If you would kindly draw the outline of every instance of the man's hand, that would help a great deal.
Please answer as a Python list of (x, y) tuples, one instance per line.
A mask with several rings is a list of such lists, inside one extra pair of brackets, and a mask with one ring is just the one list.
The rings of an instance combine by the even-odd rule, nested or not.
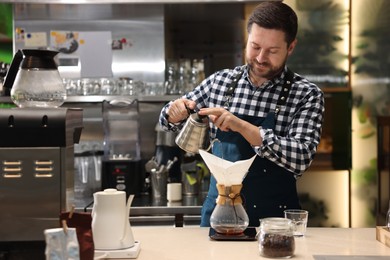
[(199, 111), (199, 115), (208, 115), (210, 119), (214, 124), (218, 128), (223, 131), (231, 131), (240, 132), (242, 128), (244, 123), (246, 123), (246, 122), (232, 114), (232, 113), (223, 108), (203, 108)]
[(177, 99), (171, 104), (167, 113), (169, 115), (168, 120), (171, 123), (176, 123), (186, 119), (189, 115), (188, 109), (192, 109), (191, 110), (195, 109), (196, 105), (194, 101), (186, 99)]
[(258, 146), (262, 144), (262, 139), (261, 139), (259, 127), (254, 125), (244, 120), (237, 117), (230, 112), (223, 108), (203, 108), (198, 111), (199, 115), (208, 115), (210, 119), (214, 124), (217, 127), (222, 131), (232, 131), (240, 133), (250, 144), (254, 146)]

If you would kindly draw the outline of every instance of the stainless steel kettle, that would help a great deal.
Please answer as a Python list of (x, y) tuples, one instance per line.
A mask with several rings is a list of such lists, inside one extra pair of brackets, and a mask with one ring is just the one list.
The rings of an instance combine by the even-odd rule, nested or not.
[(176, 144), (182, 149), (187, 152), (192, 153), (199, 153), (199, 149), (205, 150), (209, 150), (211, 147), (209, 132), (209, 120), (207, 116), (202, 116), (197, 113), (193, 111), (189, 111), (190, 115), (182, 129), (175, 139)]

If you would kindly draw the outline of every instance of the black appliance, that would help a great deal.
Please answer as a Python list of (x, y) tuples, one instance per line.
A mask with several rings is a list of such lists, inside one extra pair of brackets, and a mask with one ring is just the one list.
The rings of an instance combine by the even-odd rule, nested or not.
[(110, 188), (114, 188), (121, 191), (125, 191), (128, 195), (132, 194), (139, 195), (143, 189), (144, 183), (144, 176), (141, 164), (140, 134), (139, 111), (138, 99), (128, 99), (124, 98), (103, 102), (103, 117), (104, 139), (103, 147), (104, 153), (102, 163), (102, 189)]

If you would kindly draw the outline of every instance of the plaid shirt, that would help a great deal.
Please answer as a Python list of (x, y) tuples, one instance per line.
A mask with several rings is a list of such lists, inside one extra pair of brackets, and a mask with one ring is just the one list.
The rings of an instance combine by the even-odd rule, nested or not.
[[(297, 179), (310, 165), (313, 159), (320, 140), (324, 109), (324, 99), (323, 92), (314, 84), (295, 73), (293, 83), (285, 105), (281, 107), (277, 115), (275, 129), (263, 129), (263, 142), (261, 146), (253, 148), (258, 155), (266, 158), (280, 166), (294, 173)], [(244, 73), (239, 80), (228, 109), (231, 113), (259, 117), (266, 117), (268, 113), (274, 111), (285, 79), (287, 68), (277, 77), (264, 83), (261, 87), (254, 86), (249, 79), (247, 65), (218, 71), (207, 78), (192, 91), (182, 97), (196, 101), (198, 109), (205, 107), (224, 107), (226, 102), (226, 91), (232, 80), (233, 76), (243, 69)], [(177, 131), (181, 129), (185, 121), (174, 125), (167, 122), (167, 112), (171, 102), (162, 108), (160, 116), (160, 124), (165, 131)], [(210, 122), (211, 133), (210, 137), (215, 138), (217, 128)]]

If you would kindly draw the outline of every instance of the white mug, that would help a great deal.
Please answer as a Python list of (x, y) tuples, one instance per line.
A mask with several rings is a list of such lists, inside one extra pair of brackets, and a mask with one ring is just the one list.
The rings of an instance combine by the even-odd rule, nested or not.
[(180, 183), (168, 183), (167, 186), (167, 200), (170, 201), (181, 201), (182, 199), (182, 184)]

